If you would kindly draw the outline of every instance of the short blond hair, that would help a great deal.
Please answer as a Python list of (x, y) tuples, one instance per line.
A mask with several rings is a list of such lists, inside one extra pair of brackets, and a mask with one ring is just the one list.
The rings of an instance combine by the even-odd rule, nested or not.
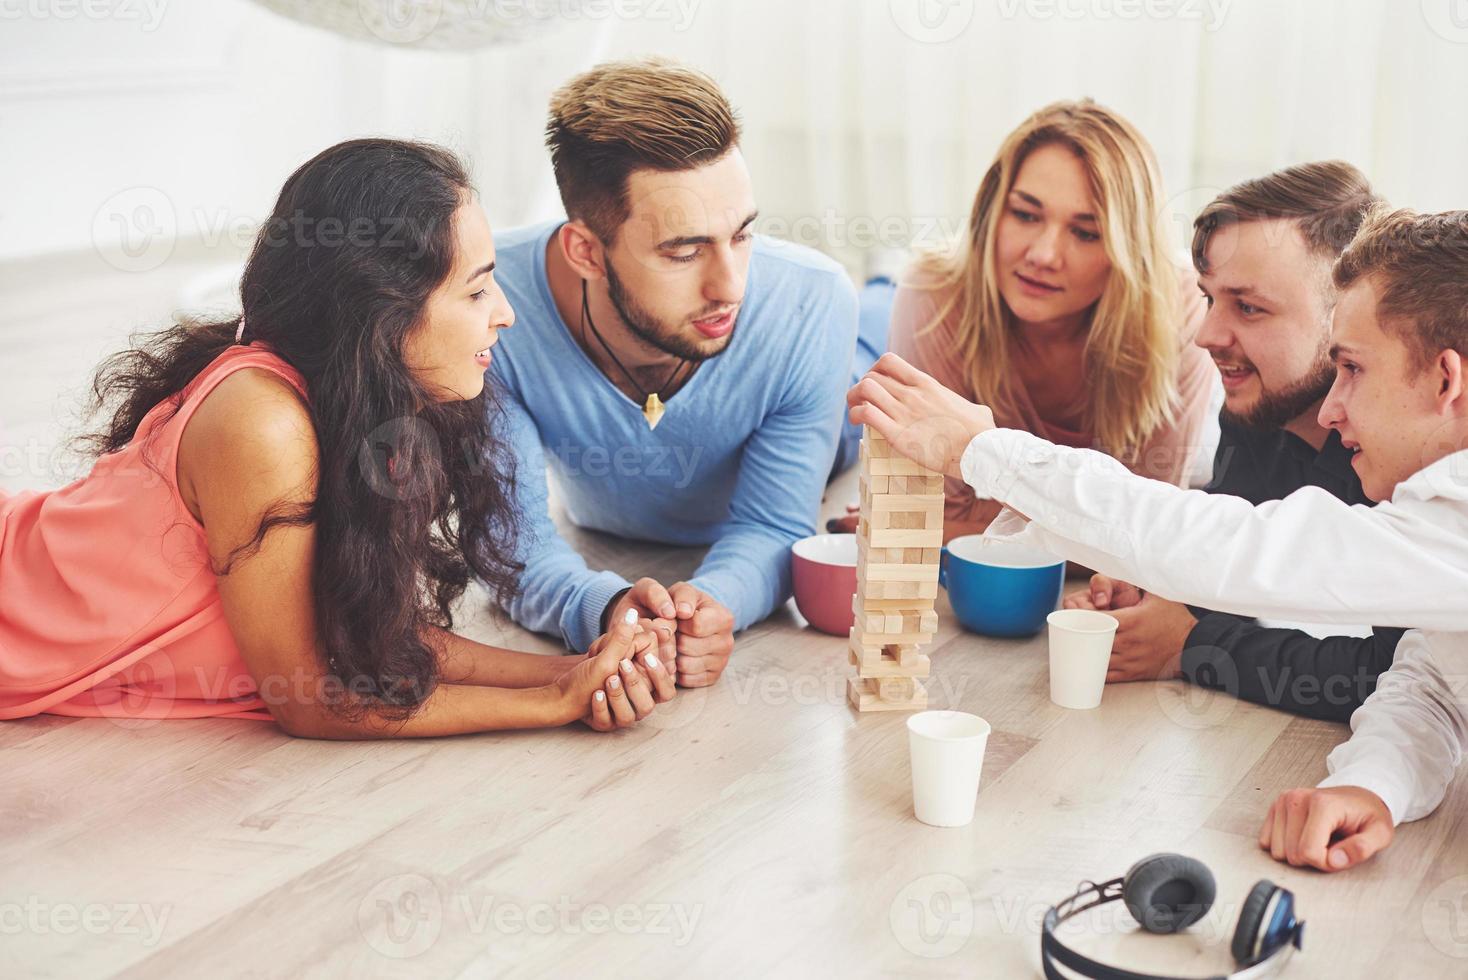
[(1383, 331), (1399, 333), (1422, 366), (1429, 365), (1443, 350), (1452, 349), (1468, 357), (1468, 211), (1460, 210), (1423, 215), (1408, 209), (1388, 210), (1382, 207), (1372, 213), (1335, 265), (1332, 278), (1341, 291), (1362, 280), (1371, 280), (1378, 290), (1377, 315)]
[(690, 169), (718, 160), (737, 146), (741, 133), (737, 115), (714, 80), (702, 72), (661, 58), (605, 63), (573, 78), (553, 94), (545, 136), (566, 216), (582, 220), (608, 245), (631, 213), (626, 189), (631, 172), (645, 169), (668, 172)]

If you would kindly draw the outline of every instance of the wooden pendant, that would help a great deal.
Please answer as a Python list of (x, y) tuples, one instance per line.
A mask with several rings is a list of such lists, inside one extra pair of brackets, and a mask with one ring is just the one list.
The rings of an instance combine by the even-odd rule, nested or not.
[(655, 429), (665, 412), (663, 404), (657, 392), (648, 395), (643, 412), (651, 431)]

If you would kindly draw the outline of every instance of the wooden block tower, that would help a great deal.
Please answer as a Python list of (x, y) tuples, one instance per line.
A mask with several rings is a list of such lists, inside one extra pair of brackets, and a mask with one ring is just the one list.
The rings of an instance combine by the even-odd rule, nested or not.
[(867, 426), (860, 448), (860, 519), (858, 529), (857, 590), (853, 599), (855, 620), (850, 636), (849, 661), (858, 668), (858, 677), (848, 678), (848, 699), (858, 711), (923, 709), (927, 704), (927, 693), (920, 679), (929, 676), (931, 660), (918, 649), (929, 642), (937, 629), (936, 599), (944, 510), (943, 476), (897, 454), (879, 433)]

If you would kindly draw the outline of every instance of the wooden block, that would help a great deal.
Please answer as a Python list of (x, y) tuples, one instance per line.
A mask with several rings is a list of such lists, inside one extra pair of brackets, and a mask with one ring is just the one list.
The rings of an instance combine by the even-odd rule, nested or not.
[(851, 641), (852, 645), (865, 649), (874, 647), (880, 650), (884, 644), (891, 644), (918, 647), (932, 642), (933, 634), (913, 631), (900, 633), (861, 633), (854, 636)]
[(943, 530), (943, 514), (940, 508), (925, 513), (915, 512), (862, 511), (872, 530)]
[(869, 562), (861, 568), (863, 574), (862, 579), (867, 582), (882, 581), (907, 581), (916, 582), (937, 581), (939, 576), (939, 567), (935, 564), (897, 564)]
[[(921, 554), (924, 549), (885, 548), (872, 548), (865, 545), (859, 539), (858, 544), (858, 561), (862, 564), (922, 564)], [(914, 558), (909, 557), (912, 553), (916, 553), (918, 557)]]
[(944, 490), (944, 483), (942, 475), (928, 471), (922, 475), (908, 475), (907, 480), (907, 494), (942, 494)]
[(941, 525), (931, 528), (910, 529), (874, 528), (864, 514), (858, 528), (865, 533), (870, 546), (885, 548), (899, 548), (915, 547), (920, 548), (941, 547), (943, 530)]
[[(923, 476), (931, 472), (919, 464), (900, 456), (886, 457), (874, 457), (868, 456), (864, 461), (866, 468), (862, 471), (874, 476)], [(909, 492), (905, 490), (900, 492)]]
[(882, 654), (884, 658), (896, 660), (900, 666), (906, 669), (913, 669), (922, 664), (924, 671), (929, 661), (928, 656), (921, 653), (918, 646), (914, 644), (906, 644), (902, 645), (890, 645), (882, 647)]
[[(887, 518), (887, 527), (893, 529), (913, 530), (926, 529), (928, 525), (928, 515), (921, 512), (893, 512), (876, 511), (871, 516), (874, 522), (883, 517)], [(941, 521), (941, 513), (939, 517)]]
[[(945, 500), (941, 494), (918, 494), (889, 492), (884, 494), (870, 494), (870, 503), (872, 512), (893, 511), (915, 513), (928, 513), (934, 511), (942, 512)], [(889, 478), (895, 480), (905, 478)]]
[(863, 473), (859, 478), (859, 497), (863, 505), (873, 496), (890, 494), (890, 482), (893, 477), (870, 475)]
[(932, 608), (935, 599), (918, 597), (910, 598), (892, 598), (864, 595), (858, 590), (858, 596), (863, 613), (894, 611), (905, 612), (917, 612), (924, 608)]
[[(941, 527), (944, 517), (941, 501), (934, 506), (920, 509), (912, 508), (881, 508), (863, 505), (860, 512), (874, 528), (898, 528), (909, 529)], [(881, 500), (879, 495), (873, 500)]]
[(866, 661), (873, 661), (885, 651), (891, 651), (891, 656), (900, 661), (903, 649), (913, 651), (932, 642), (937, 627), (936, 613), (912, 611), (894, 611), (890, 613), (867, 613), (865, 619), (859, 618), (848, 633), (848, 646)]
[(919, 710), (927, 707), (926, 691), (920, 681), (914, 680), (912, 696), (908, 700), (899, 702), (888, 701), (881, 698), (874, 681), (858, 678), (848, 678), (848, 701), (859, 711), (908, 710)]
[[(848, 656), (851, 663), (859, 667), (870, 667), (875, 668), (883, 662), (885, 648), (881, 646), (864, 646), (856, 634), (852, 634), (848, 648)], [(887, 658), (900, 665), (900, 660), (895, 656)]]
[[(870, 611), (873, 607), (869, 604), (871, 600), (907, 600), (906, 605), (913, 606), (919, 600), (926, 600), (926, 605), (930, 607), (937, 594), (937, 580), (925, 582), (883, 581), (866, 581), (863, 576), (863, 570), (858, 568), (858, 589), (864, 600), (864, 607)], [(888, 606), (889, 610), (901, 606)]]
[(861, 447), (866, 453), (868, 459), (892, 458), (895, 452), (887, 441), (878, 437), (874, 439), (869, 435), (862, 440)]
[(864, 659), (854, 650), (847, 650), (847, 658), (860, 678), (924, 678), (932, 672), (932, 660), (924, 654), (914, 654), (904, 666), (896, 657), (890, 657), (878, 651), (879, 656)]
[(913, 678), (906, 676), (890, 676), (876, 678), (879, 697), (884, 701), (907, 702), (914, 696), (916, 682)]
[(881, 611), (868, 612), (863, 607), (862, 598), (859, 594), (853, 597), (853, 608), (854, 616), (853, 631), (861, 634), (885, 632), (885, 613)]
[(927, 655), (916, 654), (909, 658), (909, 663), (905, 665), (893, 657), (882, 655), (866, 661), (853, 650), (849, 650), (849, 662), (859, 670), (859, 676), (863, 678), (879, 678), (885, 676), (924, 677), (930, 676), (931, 660)]
[[(920, 559), (923, 563), (934, 564), (940, 563), (941, 559), (941, 548), (925, 548), (921, 550), (922, 554)], [(904, 561), (911, 561), (912, 559), (904, 557)]]

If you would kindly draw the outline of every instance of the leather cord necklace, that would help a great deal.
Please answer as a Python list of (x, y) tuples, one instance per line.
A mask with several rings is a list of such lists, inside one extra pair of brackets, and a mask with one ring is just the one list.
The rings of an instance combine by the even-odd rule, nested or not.
[(631, 373), (616, 356), (609, 345), (598, 331), (590, 314), (588, 297), (587, 282), (583, 278), (582, 285), (581, 322), (583, 345), (588, 326), (608, 356), (644, 400), (643, 413), (650, 430), (655, 429), (666, 411), (660, 394), (667, 389), (688, 364), (686, 357), (679, 363), (658, 390), (646, 392)]

